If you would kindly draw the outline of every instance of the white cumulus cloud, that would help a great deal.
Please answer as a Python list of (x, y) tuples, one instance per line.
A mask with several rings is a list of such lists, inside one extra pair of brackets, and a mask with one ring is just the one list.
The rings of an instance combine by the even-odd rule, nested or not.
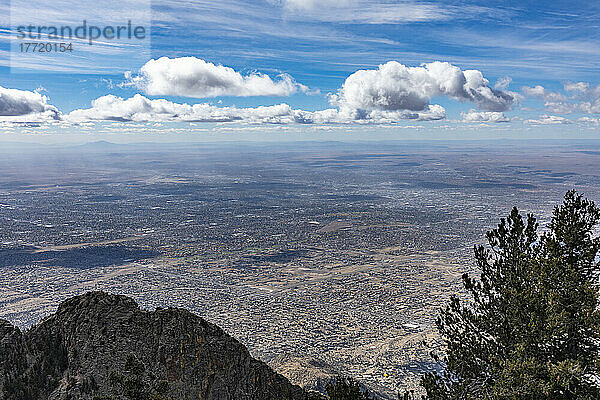
[(577, 119), (577, 122), (588, 125), (596, 125), (596, 126), (600, 125), (600, 119), (596, 118), (586, 117), (582, 117)]
[(567, 97), (562, 93), (550, 91), (540, 85), (537, 85), (533, 87), (523, 87), (522, 90), (526, 96), (538, 98), (544, 100), (548, 102), (562, 102), (567, 101)]
[(564, 86), (565, 91), (570, 92), (580, 92), (584, 93), (589, 90), (590, 86), (590, 84), (586, 82), (573, 82), (571, 83), (566, 83)]
[(547, 125), (566, 124), (570, 124), (573, 122), (566, 118), (558, 116), (552, 115), (543, 115), (536, 119), (530, 119), (523, 122), (536, 125)]
[[(151, 100), (139, 94), (127, 99), (109, 95), (93, 100), (91, 108), (76, 110), (70, 113), (65, 119), (75, 122), (94, 120), (133, 121), (243, 122), (252, 123), (348, 124), (352, 123), (367, 124), (395, 123), (405, 120), (428, 121), (446, 119), (446, 110), (439, 104), (430, 104), (432, 98), (443, 96), (461, 102), (470, 102), (478, 108), (462, 115), (465, 122), (506, 122), (510, 120), (503, 114), (520, 100), (521, 96), (506, 89), (510, 82), (510, 78), (503, 78), (497, 88), (490, 87), (489, 82), (479, 70), (462, 70), (458, 67), (445, 62), (434, 62), (415, 67), (408, 67), (393, 60), (373, 70), (360, 70), (348, 76), (336, 94), (330, 95), (330, 102), (335, 108), (316, 111), (307, 111), (293, 108), (286, 104), (249, 108), (223, 107), (205, 103), (192, 105), (160, 99)], [(243, 76), (231, 68), (215, 65), (193, 57), (175, 59), (164, 58), (149, 61), (140, 70), (139, 75), (130, 77), (130, 82), (151, 95), (172, 95), (196, 97), (209, 97), (228, 94), (247, 95), (253, 94), (273, 95), (274, 86), (284, 86), (286, 92), (292, 92), (301, 86), (288, 77), (276, 82), (266, 75), (255, 75)]]
[(226, 122), (243, 121), (261, 123), (286, 123), (293, 122), (293, 115), (290, 105), (284, 104), (252, 108), (218, 107), (204, 103), (191, 105), (184, 103), (177, 103), (162, 99), (149, 99), (139, 94), (127, 99), (111, 95), (107, 95), (94, 100), (91, 108), (74, 110), (64, 119), (71, 122), (98, 121), (145, 122)]
[(56, 120), (60, 118), (60, 114), (56, 108), (48, 103), (48, 98), (37, 91), (30, 91), (7, 88), (0, 86), (0, 121), (18, 122), (22, 121), (29, 122), (39, 121)]
[(562, 114), (577, 113), (600, 114), (600, 85), (592, 87), (588, 82), (571, 82), (564, 84), (564, 93), (548, 90), (540, 85), (532, 87), (523, 87), (523, 93), (527, 96), (537, 98), (544, 101), (544, 106), (548, 112)]
[(491, 122), (495, 123), (502, 122), (510, 122), (510, 119), (501, 112), (485, 111), (479, 111), (471, 109), (466, 113), (461, 113), (463, 118), (463, 122), (482, 122), (480, 123)]
[(306, 87), (298, 83), (290, 76), (286, 74), (280, 74), (275, 80), (266, 74), (255, 72), (244, 75), (229, 67), (211, 63), (195, 57), (188, 57), (174, 58), (162, 57), (158, 59), (152, 59), (142, 66), (137, 74), (126, 73), (127, 84), (134, 86), (141, 90), (146, 94), (154, 96), (167, 95), (200, 98), (206, 98), (222, 96), (238, 96), (242, 97), (255, 96), (288, 96), (299, 91), (308, 91)]
[(507, 76), (501, 78), (494, 84), (494, 88), (497, 89), (503, 89), (501, 90), (507, 89), (511, 82), (512, 82), (512, 78), (511, 78)]
[(428, 110), (433, 97), (444, 96), (455, 100), (474, 103), (482, 111), (500, 112), (507, 111), (522, 98), (516, 93), (505, 90), (496, 89), (489, 86), (489, 82), (479, 70), (463, 70), (446, 62), (435, 62), (424, 64), (418, 67), (409, 67), (394, 61), (390, 61), (375, 70), (360, 70), (354, 73), (347, 78), (338, 93), (331, 97), (331, 102), (342, 110), (353, 110), (358, 113), (376, 110), (385, 111), (408, 111), (419, 112)]
[(254, 124), (339, 124), (362, 123), (371, 124), (392, 123), (404, 120), (437, 120), (445, 117), (445, 111), (442, 106), (434, 105), (418, 112), (402, 110), (392, 111), (373, 110), (367, 113), (359, 114), (345, 110), (333, 109), (314, 111), (297, 110), (284, 103), (276, 105), (244, 108), (230, 107), (220, 107), (205, 103), (195, 104), (177, 103), (162, 99), (149, 99), (137, 93), (132, 97), (126, 99), (112, 95), (106, 95), (94, 100), (90, 108), (74, 110), (63, 118), (66, 122), (77, 123), (96, 121), (143, 122), (242, 122)]

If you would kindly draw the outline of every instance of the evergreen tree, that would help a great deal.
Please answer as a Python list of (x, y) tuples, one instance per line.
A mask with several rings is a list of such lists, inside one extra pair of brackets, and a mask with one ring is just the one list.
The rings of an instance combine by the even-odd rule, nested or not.
[(537, 232), (538, 224), (532, 215), (523, 218), (515, 207), (506, 220), (502, 219), (497, 228), (487, 233), (488, 248), (479, 245), (475, 249), (475, 258), (482, 275), (478, 281), (465, 274), (462, 281), (470, 299), (462, 301), (455, 295), (436, 322), (446, 347), (446, 355), (438, 359), (445, 372), (427, 374), (422, 381), (429, 400), (462, 399), (524, 399), (574, 399), (583, 400), (600, 398), (599, 380), (600, 358), (600, 317), (598, 295), (598, 255), (600, 240), (592, 234), (600, 216), (600, 211), (595, 204), (570, 190), (565, 196), (564, 203), (554, 209), (548, 232), (538, 236)]

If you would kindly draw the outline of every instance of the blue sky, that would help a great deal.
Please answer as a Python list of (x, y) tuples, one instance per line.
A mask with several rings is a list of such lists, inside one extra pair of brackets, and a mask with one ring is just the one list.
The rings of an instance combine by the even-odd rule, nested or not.
[[(346, 129), (404, 136), (428, 130), (443, 138), (446, 125), (468, 137), (479, 131), (501, 131), (514, 136), (526, 131), (536, 136), (576, 135), (595, 138), (600, 121), (599, 36), (598, 32), (600, 3), (586, 1), (514, 2), (449, 1), (439, 2), (336, 0), (175, 1), (131, 2), (131, 16), (124, 10), (105, 11), (107, 21), (130, 19), (148, 27), (151, 34), (145, 44), (120, 45), (115, 53), (107, 46), (85, 47), (84, 52), (55, 62), (15, 60), (16, 24), (55, 24), (66, 21), (93, 20), (92, 5), (74, 7), (66, 0), (51, 4), (1, 0), (11, 16), (0, 20), (0, 83), (5, 93), (0, 92), (0, 141), (41, 134), (80, 133), (83, 127), (115, 136), (106, 127), (113, 123), (142, 137), (144, 131), (158, 137), (165, 128), (182, 131), (223, 131), (249, 132), (281, 125), (300, 134), (319, 125), (319, 131)], [(217, 91), (200, 87), (209, 78), (230, 76)], [(445, 86), (448, 79), (465, 79), (473, 93)], [(472, 84), (467, 70), (479, 70), (487, 83)], [(215, 109), (184, 111), (179, 105), (207, 104)], [(285, 104), (289, 109), (268, 110), (267, 118), (255, 108)], [(168, 109), (158, 120), (154, 112), (165, 105), (151, 102), (160, 99), (169, 102)], [(94, 108), (91, 102), (107, 95), (117, 96)], [(447, 63), (453, 67), (440, 72), (433, 62)], [(334, 109), (327, 117), (310, 113)], [(72, 116), (73, 109), (94, 109)], [(160, 63), (145, 63), (167, 57)], [(187, 63), (177, 61), (190, 56)], [(362, 75), (356, 71), (371, 71)]]

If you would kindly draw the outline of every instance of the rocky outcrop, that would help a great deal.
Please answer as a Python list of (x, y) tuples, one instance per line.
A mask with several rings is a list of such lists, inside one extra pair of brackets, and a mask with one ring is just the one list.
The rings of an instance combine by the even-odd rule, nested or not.
[(83, 400), (136, 398), (224, 400), (298, 400), (307, 398), (307, 393), (261, 362), (252, 358), (245, 347), (218, 327), (187, 311), (180, 309), (158, 309), (152, 312), (144, 311), (129, 297), (93, 292), (64, 301), (59, 307), (57, 312), (23, 333), (6, 321), (0, 320), (0, 398), (13, 400), (24, 399), (79, 399)]
[[(327, 394), (327, 388), (330, 384), (334, 384), (337, 379), (346, 375), (338, 371), (328, 363), (317, 358), (306, 356), (290, 354), (281, 354), (270, 361), (269, 364), (274, 370), (289, 378), (290, 382), (303, 388), (313, 393)], [(396, 397), (383, 394), (372, 387), (368, 387), (359, 382), (360, 390), (367, 391), (375, 400), (390, 400), (398, 398)]]
[(287, 354), (281, 354), (269, 362), (269, 365), (276, 371), (289, 378), (292, 383), (304, 388), (325, 394), (327, 385), (334, 383), (336, 378), (341, 374), (324, 361), (311, 357)]

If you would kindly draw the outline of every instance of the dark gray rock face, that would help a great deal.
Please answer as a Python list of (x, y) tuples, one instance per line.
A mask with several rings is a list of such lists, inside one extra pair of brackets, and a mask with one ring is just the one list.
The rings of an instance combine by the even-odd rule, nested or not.
[(151, 312), (144, 311), (129, 297), (93, 292), (64, 301), (57, 312), (24, 333), (6, 321), (0, 320), (0, 399), (18, 400), (53, 399), (59, 400), (76, 399), (86, 400), (107, 399), (143, 398), (213, 400), (287, 400), (306, 399), (307, 395), (301, 388), (292, 384), (265, 364), (252, 358), (245, 347), (218, 327), (187, 311), (180, 309), (162, 309)]

